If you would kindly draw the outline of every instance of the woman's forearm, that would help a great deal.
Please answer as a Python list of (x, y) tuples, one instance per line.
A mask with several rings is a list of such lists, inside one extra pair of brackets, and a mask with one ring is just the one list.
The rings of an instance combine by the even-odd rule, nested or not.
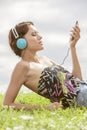
[(71, 50), (72, 62), (72, 73), (73, 75), (81, 80), (82, 80), (82, 75), (80, 66), (78, 58), (76, 52), (76, 48), (75, 47), (71, 47), (70, 50)]
[(36, 105), (26, 104), (14, 103), (11, 104), (6, 106), (9, 106), (7, 107), (11, 106), (15, 109), (17, 110), (20, 109), (32, 110), (35, 109), (41, 109), (41, 106), (40, 105)]
[(43, 106), (39, 105), (35, 105), (25, 104), (13, 103), (9, 105), (5, 105), (9, 107), (11, 106), (15, 109), (18, 110), (19, 109), (32, 110), (43, 109), (52, 110), (60, 108), (62, 108), (62, 107), (61, 103), (55, 102), (47, 105), (41, 105)]

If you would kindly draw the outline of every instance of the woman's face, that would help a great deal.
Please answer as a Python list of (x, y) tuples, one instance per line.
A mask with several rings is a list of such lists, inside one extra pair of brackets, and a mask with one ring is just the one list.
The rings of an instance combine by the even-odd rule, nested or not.
[(42, 38), (37, 30), (34, 25), (29, 25), (29, 29), (27, 33), (27, 35), (26, 33), (24, 37), (26, 40), (28, 45), (27, 48), (34, 51), (42, 50), (44, 47), (43, 48)]

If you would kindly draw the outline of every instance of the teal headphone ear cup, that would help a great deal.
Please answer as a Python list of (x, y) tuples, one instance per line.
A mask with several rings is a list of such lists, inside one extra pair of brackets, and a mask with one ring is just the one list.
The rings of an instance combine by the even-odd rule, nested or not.
[(17, 48), (22, 49), (26, 48), (27, 47), (27, 43), (25, 39), (23, 38), (19, 38), (16, 42)]

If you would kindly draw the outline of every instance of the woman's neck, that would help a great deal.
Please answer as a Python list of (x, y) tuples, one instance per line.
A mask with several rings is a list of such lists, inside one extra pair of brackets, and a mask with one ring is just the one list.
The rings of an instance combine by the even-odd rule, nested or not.
[(28, 51), (25, 53), (26, 52), (22, 53), (22, 59), (29, 62), (29, 61), (32, 62), (40, 63), (40, 60), (36, 53), (37, 52), (32, 52)]

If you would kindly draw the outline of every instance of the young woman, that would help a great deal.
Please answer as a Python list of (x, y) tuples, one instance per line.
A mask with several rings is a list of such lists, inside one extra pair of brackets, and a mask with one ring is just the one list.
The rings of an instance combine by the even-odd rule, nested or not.
[(42, 38), (38, 31), (32, 22), (24, 22), (20, 23), (10, 30), (9, 35), (9, 42), (10, 46), (16, 55), (20, 56), (22, 58), (21, 59), (14, 69), (9, 85), (4, 98), (3, 105), (12, 106), (16, 109), (24, 108), (27, 109), (38, 109), (41, 107), (37, 105), (21, 104), (15, 103), (15, 99), (22, 85), (24, 85), (28, 88), (37, 93), (51, 100), (51, 104), (43, 106), (44, 108), (51, 109), (56, 109), (60, 107), (64, 107), (65, 108), (70, 106), (71, 105), (75, 105), (75, 103), (82, 105), (87, 106), (86, 100), (87, 100), (86, 96), (87, 95), (83, 96), (85, 91), (87, 91), (87, 87), (86, 83), (82, 81), (82, 76), (80, 67), (76, 52), (76, 44), (80, 37), (80, 28), (77, 26), (73, 27), (71, 31), (70, 44), (70, 48), (72, 59), (72, 71), (71, 73), (67, 70), (60, 66), (55, 62), (47, 57), (37, 55), (37, 52), (44, 49)]

